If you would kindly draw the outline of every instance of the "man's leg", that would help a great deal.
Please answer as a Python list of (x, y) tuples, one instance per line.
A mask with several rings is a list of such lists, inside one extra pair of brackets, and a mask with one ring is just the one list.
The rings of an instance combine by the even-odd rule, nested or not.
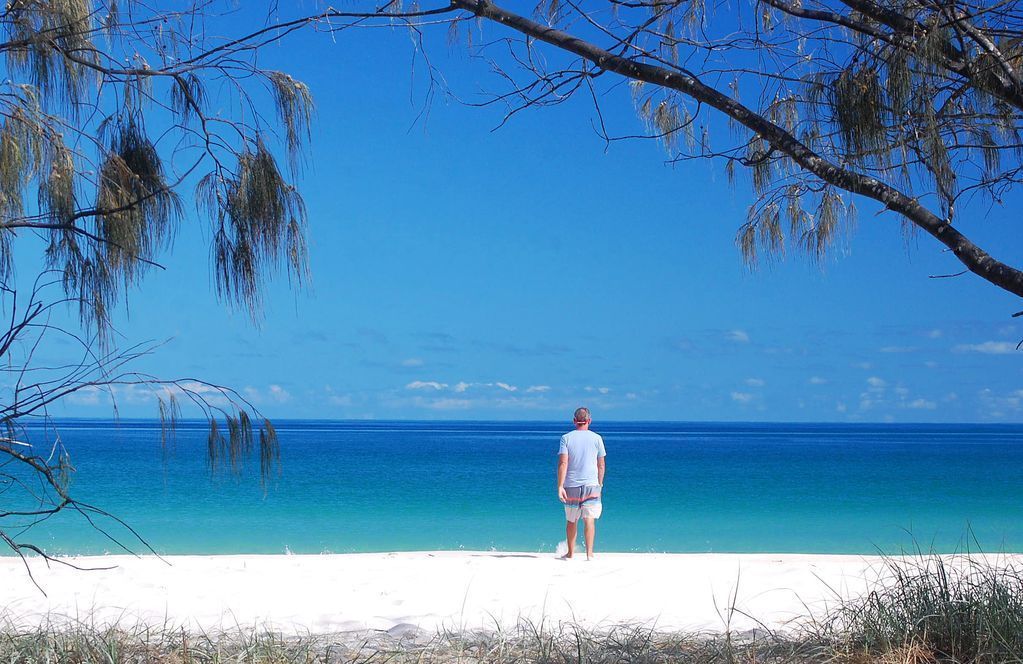
[(584, 517), (584, 536), (587, 558), (590, 559), (593, 557), (593, 549), (595, 534), (595, 519), (591, 517)]
[(577, 522), (571, 521), (566, 521), (566, 531), (567, 551), (566, 558), (571, 558), (574, 553), (575, 544), (578, 530), (577, 526)]

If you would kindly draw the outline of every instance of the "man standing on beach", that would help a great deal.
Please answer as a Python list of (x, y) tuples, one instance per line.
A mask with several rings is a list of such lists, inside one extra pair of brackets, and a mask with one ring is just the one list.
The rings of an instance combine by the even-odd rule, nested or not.
[(567, 551), (564, 558), (569, 559), (573, 557), (578, 530), (577, 525), (580, 518), (584, 521), (584, 536), (587, 560), (592, 560), (595, 531), (595, 521), (602, 513), (601, 493), (605, 471), (605, 447), (601, 436), (589, 430), (591, 419), (590, 410), (580, 406), (574, 413), (575, 430), (563, 435), (560, 442), (557, 481), (558, 497), (565, 506)]

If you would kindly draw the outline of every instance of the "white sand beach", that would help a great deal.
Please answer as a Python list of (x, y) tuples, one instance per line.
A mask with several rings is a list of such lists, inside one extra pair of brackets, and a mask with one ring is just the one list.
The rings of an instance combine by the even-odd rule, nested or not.
[[(27, 626), (49, 619), (82, 619), (106, 625), (113, 622), (170, 624), (191, 629), (269, 627), (289, 633), (387, 630), (400, 635), (415, 626), (429, 632), (439, 629), (490, 629), (513, 626), (518, 620), (570, 621), (597, 628), (625, 622), (696, 631), (754, 628), (757, 620), (774, 629), (811, 614), (821, 615), (839, 599), (860, 596), (885, 575), (885, 562), (879, 557), (839, 555), (759, 554), (603, 554), (590, 563), (582, 559), (562, 561), (549, 554), (463, 551), (326, 555), (246, 555), (142, 557), (110, 556), (65, 559), (78, 566), (111, 569), (81, 571), (35, 558), (29, 564), (45, 595), (35, 586), (18, 558), (0, 558), (0, 602), (8, 619)], [(1018, 565), (1019, 555), (1007, 558)]]

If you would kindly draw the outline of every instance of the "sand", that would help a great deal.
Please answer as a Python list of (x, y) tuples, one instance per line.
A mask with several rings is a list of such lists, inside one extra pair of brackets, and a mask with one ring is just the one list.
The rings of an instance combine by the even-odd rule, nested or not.
[(762, 623), (772, 629), (791, 628), (794, 619), (823, 614), (840, 599), (860, 596), (885, 576), (882, 558), (844, 555), (756, 554), (603, 554), (591, 562), (581, 559), (562, 561), (549, 554), (456, 551), (327, 555), (243, 555), (143, 557), (115, 556), (64, 559), (80, 567), (109, 569), (81, 571), (35, 558), (29, 564), (45, 595), (33, 584), (20, 560), (10, 557), (0, 558), (0, 604), (8, 618), (25, 627), (50, 619), (86, 620), (99, 624), (144, 622), (200, 629), (267, 627), (290, 633), (384, 630), (396, 635), (411, 630), (511, 628), (520, 620), (579, 623), (595, 629), (629, 621), (667, 629), (700, 631), (745, 630)]

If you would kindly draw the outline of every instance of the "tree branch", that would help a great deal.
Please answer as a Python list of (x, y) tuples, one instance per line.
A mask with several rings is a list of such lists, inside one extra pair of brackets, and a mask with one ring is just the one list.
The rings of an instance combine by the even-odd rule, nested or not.
[(692, 74), (675, 72), (662, 67), (618, 56), (598, 46), (558, 29), (543, 25), (499, 7), (488, 0), (452, 0), (453, 5), (533, 38), (584, 58), (600, 68), (633, 79), (676, 90), (725, 114), (759, 135), (806, 170), (822, 180), (843, 190), (873, 199), (901, 215), (948, 247), (970, 271), (1011, 293), (1023, 298), (1023, 272), (993, 258), (950, 224), (920, 204), (918, 200), (876, 179), (839, 166), (816, 153), (790, 133), (732, 98), (705, 84)]

